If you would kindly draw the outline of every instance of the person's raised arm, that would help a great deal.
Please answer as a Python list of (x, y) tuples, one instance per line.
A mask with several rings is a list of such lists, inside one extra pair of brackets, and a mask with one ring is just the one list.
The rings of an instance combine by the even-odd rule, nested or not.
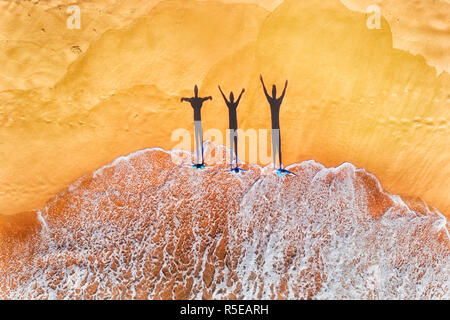
[(229, 102), (226, 97), (221, 88), (220, 85), (218, 87), (223, 97), (227, 104), (229, 103)]
[(286, 80), (284, 88), (282, 94), (279, 99), (279, 100), (283, 100), (283, 99), (285, 95), (288, 83), (288, 80)]
[(260, 75), (260, 79), (263, 86), (263, 89), (266, 96), (268, 100), (271, 100), (272, 98), (268, 93), (265, 86), (262, 75)]
[(245, 89), (242, 89), (242, 90), (236, 102), (236, 104), (239, 104), (240, 100), (242, 96), (245, 91)]

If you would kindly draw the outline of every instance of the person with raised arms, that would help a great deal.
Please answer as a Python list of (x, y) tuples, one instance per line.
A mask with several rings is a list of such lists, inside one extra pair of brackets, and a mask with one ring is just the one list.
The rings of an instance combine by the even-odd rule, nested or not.
[(279, 169), (277, 171), (278, 175), (293, 174), (287, 170), (283, 169), (282, 164), (281, 139), (279, 118), (280, 108), (286, 93), (288, 83), (287, 79), (282, 93), (279, 98), (277, 95), (277, 89), (275, 83), (272, 87), (272, 95), (269, 95), (265, 85), (261, 74), (260, 78), (263, 88), (264, 93), (269, 103), (271, 111), (272, 131), (271, 129), (272, 145), (272, 150), (273, 164), (275, 169), (277, 166), (277, 157)]
[[(228, 108), (229, 114), (229, 119), (230, 141), (230, 165), (231, 171), (238, 172), (243, 169), (239, 169), (238, 154), (238, 147), (237, 142), (238, 144), (237, 121), (237, 115), (236, 110), (238, 106), (242, 96), (246, 89), (242, 89), (242, 90), (239, 96), (236, 101), (233, 92), (230, 92), (229, 101), (219, 85), (218, 87)], [(233, 148), (236, 157), (235, 162), (235, 168), (233, 168)]]
[(194, 128), (195, 140), (194, 140), (196, 152), (196, 162), (193, 166), (198, 169), (201, 169), (205, 167), (203, 155), (203, 135), (202, 131), (201, 110), (202, 106), (204, 102), (208, 100), (212, 100), (212, 96), (204, 97), (198, 97), (198, 88), (195, 84), (194, 91), (194, 97), (189, 98), (185, 97), (181, 97), (181, 102), (189, 102), (194, 110)]

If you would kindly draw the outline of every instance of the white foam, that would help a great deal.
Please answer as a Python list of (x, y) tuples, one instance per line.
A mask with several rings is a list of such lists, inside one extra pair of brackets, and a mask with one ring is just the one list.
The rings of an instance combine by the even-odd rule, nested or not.
[[(450, 299), (450, 283), (449, 274), (450, 262), (448, 225), (445, 217), (437, 211), (428, 210), (426, 215), (412, 211), (400, 197), (388, 195), (395, 203), (376, 219), (369, 215), (366, 190), (360, 186), (355, 178), (356, 171), (363, 171), (346, 162), (335, 168), (327, 168), (312, 160), (289, 166), (289, 170), (303, 170), (306, 174), (281, 178), (264, 168), (254, 165), (243, 175), (233, 175), (209, 168), (200, 172), (186, 166), (174, 165), (165, 172), (151, 163), (137, 161), (135, 168), (130, 160), (160, 148), (142, 150), (118, 159), (93, 173), (93, 178), (105, 183), (106, 192), (98, 193), (89, 189), (80, 189), (82, 197), (67, 202), (67, 220), (46, 213), (62, 199), (57, 198), (37, 214), (44, 236), (37, 246), (32, 263), (23, 268), (20, 253), (16, 255), (17, 264), (11, 264), (7, 273), (15, 276), (16, 286), (7, 285), (10, 278), (0, 277), (0, 287), (5, 286), (10, 289), (0, 293), (1, 298), (112, 298), (115, 293), (121, 298), (154, 297), (176, 277), (176, 285), (185, 285), (191, 277), (193, 282), (189, 298), (201, 299), (205, 290), (210, 290), (213, 298), (227, 298), (230, 292), (236, 292), (238, 298), (276, 298), (279, 293), (285, 298), (346, 299)], [(158, 187), (140, 188), (143, 183), (142, 169), (166, 178)], [(178, 246), (185, 246), (185, 236), (193, 239), (183, 251), (190, 260), (185, 270), (176, 270), (181, 258), (174, 253)], [(225, 237), (227, 255), (222, 267), (210, 257)], [(202, 279), (209, 263), (215, 263), (211, 288)], [(112, 196), (135, 203), (124, 210), (114, 205)], [(110, 181), (103, 181), (102, 169), (113, 166), (116, 172)], [(215, 237), (210, 236), (218, 216), (226, 218)], [(119, 194), (115, 182), (122, 185)], [(82, 188), (81, 184), (74, 183), (73, 188)], [(283, 280), (287, 286), (282, 293)], [(91, 288), (97, 282), (97, 291)], [(154, 240), (159, 233), (162, 239)], [(164, 267), (170, 271), (165, 275)]]

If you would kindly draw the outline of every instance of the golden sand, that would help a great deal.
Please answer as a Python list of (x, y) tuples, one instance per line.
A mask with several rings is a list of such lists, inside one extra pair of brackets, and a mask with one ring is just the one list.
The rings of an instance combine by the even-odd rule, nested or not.
[[(194, 84), (199, 83), (201, 93), (215, 98), (203, 108), (204, 129), (213, 128), (225, 129), (227, 125), (226, 109), (216, 87), (219, 83), (228, 90), (247, 89), (237, 113), (241, 128), (270, 128), (270, 115), (258, 78), (261, 72), (269, 85), (275, 81), (280, 87), (287, 78), (290, 82), (286, 98), (281, 110), (283, 161), (286, 165), (312, 158), (330, 167), (347, 161), (374, 173), (389, 192), (422, 198), (445, 214), (450, 214), (450, 151), (450, 91), (450, 75), (442, 70), (448, 70), (448, 26), (438, 18), (449, 8), (445, 2), (431, 5), (426, 1), (419, 2), (431, 9), (423, 13), (410, 9), (402, 13), (403, 1), (377, 2), (385, 10), (389, 10), (380, 30), (369, 30), (366, 25), (367, 14), (350, 10), (339, 1), (286, 0), (282, 5), (267, 0), (262, 7), (252, 3), (196, 1), (97, 1), (93, 4), (81, 2), (81, 30), (66, 29), (68, 1), (0, 2), (0, 62), (0, 213), (7, 214), (36, 209), (76, 178), (122, 155), (146, 147), (171, 148), (178, 143), (169, 139), (174, 129), (192, 127), (192, 110), (179, 102), (179, 96), (190, 94)], [(364, 2), (345, 1), (353, 10), (363, 10)]]

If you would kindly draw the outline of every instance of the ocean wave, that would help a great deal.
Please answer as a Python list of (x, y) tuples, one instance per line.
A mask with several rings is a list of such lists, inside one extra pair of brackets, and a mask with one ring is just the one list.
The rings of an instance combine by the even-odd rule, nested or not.
[[(147, 149), (117, 159), (111, 164), (81, 178), (60, 193), (41, 210), (0, 221), (0, 298), (7, 299), (244, 299), (449, 299), (450, 244), (446, 217), (421, 201), (392, 195), (384, 191), (375, 176), (348, 163), (335, 168), (327, 168), (314, 161), (307, 161), (288, 167), (296, 176), (278, 177), (270, 167), (262, 168), (256, 165), (243, 165), (249, 171), (236, 174), (228, 172), (226, 164), (211, 165), (202, 170), (196, 170), (190, 166), (192, 154), (180, 151), (169, 152), (159, 149)], [(227, 150), (208, 142), (205, 150), (225, 157)]]

